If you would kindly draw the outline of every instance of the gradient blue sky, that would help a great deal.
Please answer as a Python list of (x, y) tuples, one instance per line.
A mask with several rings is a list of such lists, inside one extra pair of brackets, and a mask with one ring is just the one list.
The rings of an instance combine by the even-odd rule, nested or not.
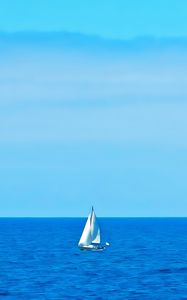
[(86, 33), (87, 34), (94, 34), (112, 38), (132, 38), (136, 36), (148, 35), (159, 36), (186, 36), (187, 32), (187, 5), (185, 0), (154, 0), (150, 1), (146, 0), (101, 0), (79, 0), (81, 1), (73, 0), (26, 0), (28, 1), (20, 0), (0, 0), (0, 28), (3, 30), (15, 31), (24, 30), (56, 31), (61, 30)]
[(93, 203), (99, 216), (187, 216), (187, 191), (186, 178), (187, 152), (187, 31), (187, 1), (20, 1), (0, 1), (0, 177), (1, 187), (0, 192), (1, 216), (85, 216)]

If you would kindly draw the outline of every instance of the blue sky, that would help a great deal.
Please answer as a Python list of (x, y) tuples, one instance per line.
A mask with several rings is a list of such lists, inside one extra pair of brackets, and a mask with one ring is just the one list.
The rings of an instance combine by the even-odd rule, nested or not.
[(22, 30), (57, 31), (62, 30), (67, 31), (80, 32), (88, 34), (94, 34), (112, 38), (132, 38), (136, 36), (152, 35), (155, 36), (186, 36), (187, 32), (187, 15), (186, 11), (187, 5), (185, 0), (154, 0), (150, 1), (146, 0), (127, 0), (94, 0), (89, 1), (85, 0), (34, 0), (30, 0), (26, 1), (22, 0), (0, 0), (0, 26), (1, 30), (17, 31)]
[(187, 94), (187, 20), (185, 13), (187, 6), (184, 1), (147, 1), (89, 1), (67, 1), (27, 1), (27, 5), (22, 1), (0, 1), (0, 172), (1, 187), (0, 192), (1, 216), (81, 216), (86, 214), (93, 203), (99, 216), (187, 216), (186, 162)]

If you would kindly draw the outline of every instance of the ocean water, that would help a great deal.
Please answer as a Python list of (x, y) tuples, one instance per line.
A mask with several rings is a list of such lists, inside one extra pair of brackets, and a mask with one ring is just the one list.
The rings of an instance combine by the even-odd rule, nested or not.
[(105, 252), (95, 252), (81, 251), (76, 247), (86, 219), (80, 218), (1, 218), (0, 223), (0, 299), (51, 299), (142, 299), (157, 299), (162, 300), (171, 299), (187, 299), (187, 218), (103, 218), (99, 219), (105, 242), (109, 241), (111, 245)]

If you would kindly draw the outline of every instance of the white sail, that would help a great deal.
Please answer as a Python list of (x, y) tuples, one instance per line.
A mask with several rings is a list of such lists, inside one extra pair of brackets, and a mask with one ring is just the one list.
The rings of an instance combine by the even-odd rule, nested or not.
[(82, 234), (80, 240), (78, 244), (80, 246), (87, 246), (92, 244), (93, 243), (99, 244), (101, 239), (100, 238), (100, 230), (96, 217), (95, 213), (92, 207), (92, 211), (89, 215), (86, 223)]
[(89, 214), (88, 218), (86, 223), (82, 234), (78, 245), (85, 246), (90, 245), (92, 242), (91, 232), (90, 228), (91, 220), (91, 214)]
[(92, 208), (91, 223), (91, 229), (92, 243), (97, 243), (99, 244), (101, 239), (100, 238), (100, 230), (96, 217), (94, 210)]

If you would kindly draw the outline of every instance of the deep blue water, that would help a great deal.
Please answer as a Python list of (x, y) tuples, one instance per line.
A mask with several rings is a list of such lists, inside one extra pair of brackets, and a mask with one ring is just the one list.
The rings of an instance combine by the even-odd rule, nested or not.
[(187, 299), (187, 218), (103, 218), (99, 219), (105, 240), (111, 242), (111, 247), (102, 252), (82, 252), (76, 247), (86, 219), (72, 218), (43, 218), (20, 219), (6, 218), (0, 220), (0, 299), (51, 299), (142, 299), (157, 299), (161, 300), (172, 299)]

